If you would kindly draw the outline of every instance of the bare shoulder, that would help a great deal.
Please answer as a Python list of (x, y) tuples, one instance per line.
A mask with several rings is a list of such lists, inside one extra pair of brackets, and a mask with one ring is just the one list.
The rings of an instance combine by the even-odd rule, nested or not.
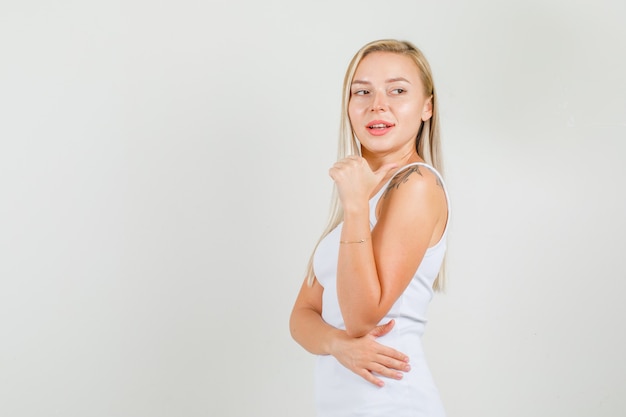
[(401, 170), (392, 178), (380, 199), (376, 208), (377, 228), (392, 232), (388, 234), (396, 239), (400, 236), (406, 236), (409, 241), (403, 241), (402, 245), (406, 246), (415, 236), (419, 236), (425, 248), (431, 246), (439, 240), (447, 222), (448, 208), (446, 193), (440, 177), (428, 167), (421, 165), (412, 165)]
[(418, 197), (422, 198), (428, 195), (433, 195), (444, 194), (443, 185), (439, 177), (430, 169), (422, 165), (413, 165), (403, 169), (394, 175), (383, 194), (381, 200), (403, 200)]

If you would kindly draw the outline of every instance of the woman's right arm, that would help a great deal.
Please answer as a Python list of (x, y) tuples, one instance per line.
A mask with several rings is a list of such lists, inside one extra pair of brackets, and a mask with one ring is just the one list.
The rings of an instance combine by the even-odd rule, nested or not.
[(309, 286), (304, 281), (293, 308), (290, 319), (290, 329), (292, 337), (304, 348), (311, 353), (319, 355), (332, 355), (345, 367), (373, 384), (380, 386), (385, 385), (375, 374), (401, 380), (403, 373), (409, 371), (408, 357), (400, 352), (376, 342), (376, 338), (388, 333), (394, 325), (393, 321), (375, 328), (367, 335), (356, 338), (349, 337), (346, 332), (329, 325), (321, 318), (323, 288), (315, 279), (313, 285)]

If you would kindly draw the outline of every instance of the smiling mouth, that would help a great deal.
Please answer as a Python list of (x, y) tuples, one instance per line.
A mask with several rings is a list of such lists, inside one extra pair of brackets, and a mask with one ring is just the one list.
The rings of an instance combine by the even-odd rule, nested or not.
[(377, 124), (368, 125), (367, 128), (370, 129), (385, 129), (394, 126), (393, 124), (379, 123), (375, 123)]

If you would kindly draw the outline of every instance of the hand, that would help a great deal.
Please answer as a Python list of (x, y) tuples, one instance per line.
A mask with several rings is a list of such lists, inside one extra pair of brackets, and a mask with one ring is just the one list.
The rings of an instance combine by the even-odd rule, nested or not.
[(373, 191), (380, 183), (390, 170), (397, 167), (397, 164), (388, 164), (384, 165), (375, 172), (372, 171), (367, 161), (363, 158), (359, 156), (350, 156), (335, 163), (329, 171), (329, 174), (335, 183), (338, 191), (339, 197), (344, 208), (364, 203), (368, 201)]
[(387, 323), (376, 327), (366, 335), (358, 338), (351, 338), (343, 333), (344, 337), (335, 340), (331, 348), (331, 354), (345, 367), (363, 378), (369, 382), (380, 387), (384, 385), (383, 381), (375, 376), (376, 374), (395, 379), (402, 379), (403, 375), (400, 371), (407, 372), (411, 369), (408, 363), (409, 359), (406, 355), (391, 348), (378, 343), (375, 339), (389, 333), (396, 322), (392, 320)]

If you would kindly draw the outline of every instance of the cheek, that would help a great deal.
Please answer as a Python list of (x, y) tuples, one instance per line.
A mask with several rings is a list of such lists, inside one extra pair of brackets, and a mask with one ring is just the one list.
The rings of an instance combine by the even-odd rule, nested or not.
[(351, 122), (357, 121), (361, 112), (359, 111), (358, 106), (351, 102), (348, 106), (348, 115)]
[(363, 111), (364, 109), (368, 109), (370, 104), (368, 99), (364, 97), (358, 97), (358, 96), (351, 99), (348, 104), (348, 110), (349, 114), (356, 114)]
[(354, 112), (353, 110), (354, 106), (353, 106), (352, 102), (350, 102), (348, 103), (347, 112), (349, 117), (352, 118)]
[(421, 120), (423, 109), (421, 105), (414, 103), (404, 103), (396, 108), (398, 113), (407, 118), (412, 119), (416, 119), (421, 122)]
[(421, 114), (422, 109), (422, 105), (423, 103), (413, 100), (408, 100), (401, 102), (397, 103), (396, 108), (397, 110), (401, 111), (406, 114)]
[(405, 122), (405, 126), (411, 130), (417, 132), (422, 122), (422, 107), (413, 103), (407, 103), (399, 107), (397, 107), (397, 111), (396, 115), (400, 118)]

